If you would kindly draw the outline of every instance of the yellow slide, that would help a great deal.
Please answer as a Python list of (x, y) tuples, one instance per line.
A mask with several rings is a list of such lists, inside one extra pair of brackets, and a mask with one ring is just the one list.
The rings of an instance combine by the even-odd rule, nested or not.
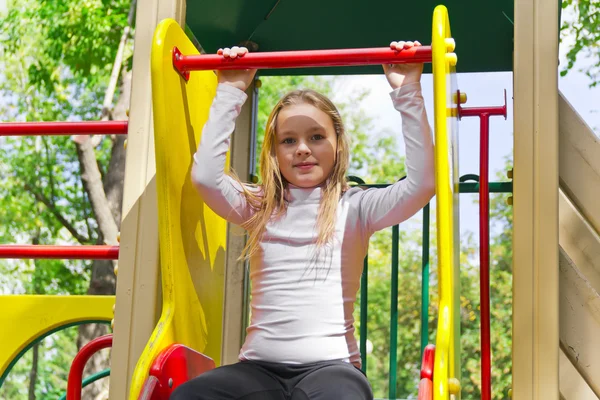
[(559, 101), (560, 123), (559, 164), (560, 187), (559, 200), (560, 283), (560, 389), (562, 398), (578, 400), (600, 399), (600, 294), (600, 207), (598, 206), (600, 197), (600, 141), (564, 97), (560, 94)]
[(192, 185), (190, 175), (193, 155), (197, 148), (204, 123), (208, 118), (209, 109), (216, 92), (216, 76), (212, 71), (192, 72), (188, 82), (173, 68), (172, 53), (175, 46), (185, 55), (198, 54), (197, 50), (177, 23), (171, 19), (165, 19), (158, 25), (153, 40), (151, 60), (155, 150), (156, 158), (156, 181), (158, 200), (160, 255), (162, 290), (162, 314), (136, 366), (131, 383), (130, 399), (137, 399), (149, 371), (149, 367), (160, 351), (175, 343), (187, 346), (212, 358), (218, 367), (220, 363), (224, 277), (226, 246), (226, 221), (217, 216), (203, 202)]

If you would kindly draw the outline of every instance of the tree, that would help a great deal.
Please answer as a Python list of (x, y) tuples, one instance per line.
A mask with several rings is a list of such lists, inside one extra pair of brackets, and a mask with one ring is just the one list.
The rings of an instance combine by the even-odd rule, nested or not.
[(579, 54), (589, 57), (591, 64), (584, 67), (585, 73), (591, 79), (590, 87), (593, 87), (600, 83), (600, 3), (596, 0), (563, 0), (562, 5), (563, 15), (561, 29), (561, 39), (563, 40), (569, 36), (573, 39), (575, 43), (568, 44), (569, 48), (567, 55), (567, 64), (561, 71), (561, 76), (565, 76), (574, 66)]
[[(0, 91), (4, 99), (3, 120), (26, 120), (31, 121), (125, 119), (129, 96), (131, 43), (130, 36), (134, 6), (130, 0), (93, 1), (82, 4), (73, 0), (54, 2), (31, 0), (20, 2), (10, 0), (7, 4), (8, 11), (1, 19), (3, 30), (0, 42), (4, 75), (0, 81)], [(24, 209), (16, 208), (14, 213), (2, 216), (4, 238), (16, 242), (54, 243), (60, 241), (90, 244), (116, 244), (120, 220), (125, 154), (123, 137), (99, 137), (93, 140), (86, 136), (74, 138), (28, 138), (6, 139), (2, 146), (3, 190), (24, 200), (34, 210), (39, 211), (38, 225), (23, 223), (23, 218), (5, 221), (10, 216), (18, 216)], [(114, 294), (115, 280), (113, 262), (96, 261), (87, 265), (85, 271), (76, 268), (77, 263), (60, 263), (71, 275), (89, 282), (87, 294)], [(77, 343), (79, 347), (89, 340), (107, 332), (104, 324), (80, 327)], [(94, 357), (92, 363), (96, 369), (107, 365), (107, 357)], [(13, 264), (17, 267), (26, 268), (27, 262)], [(90, 392), (96, 393), (100, 390), (96, 385)], [(67, 283), (57, 280), (55, 284), (62, 285)]]

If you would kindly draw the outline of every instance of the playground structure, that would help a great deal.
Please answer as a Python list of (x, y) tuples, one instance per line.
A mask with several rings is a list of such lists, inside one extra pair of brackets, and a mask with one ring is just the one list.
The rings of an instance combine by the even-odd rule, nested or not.
[[(162, 399), (175, 385), (209, 367), (235, 361), (243, 330), (243, 266), (235, 261), (243, 242), (200, 201), (189, 183), (189, 165), (216, 86), (214, 56), (202, 55), (183, 30), (185, 2), (157, 0), (138, 8), (132, 103), (129, 124), (117, 124), (128, 129), (128, 156), (120, 250), (109, 246), (97, 249), (63, 248), (50, 255), (47, 248), (0, 246), (1, 257), (43, 257), (116, 258), (118, 252), (119, 266), (111, 374), (111, 399), (135, 399), (154, 390)], [(600, 191), (600, 143), (557, 90), (557, 10), (546, 0), (527, 3), (515, 0), (514, 83), (514, 183), (501, 188), (514, 191), (514, 281), (513, 346), (513, 399), (554, 399), (561, 395), (567, 399), (585, 399), (600, 395), (600, 367), (598, 359), (599, 339), (592, 334), (598, 327), (600, 228), (600, 212), (594, 205)], [(453, 166), (458, 154), (447, 147), (458, 117), (480, 116), (483, 134), (489, 115), (506, 115), (506, 107), (464, 108), (455, 80), (448, 77), (464, 42), (452, 42), (444, 6), (434, 12), (432, 44), (409, 54), (373, 49), (354, 60), (349, 65), (412, 61), (432, 62), (435, 84), (436, 186), (440, 288), (440, 315), (435, 347), (424, 347), (421, 398), (443, 399), (460, 396), (460, 351), (455, 343), (460, 335), (455, 318), (458, 291), (454, 282), (458, 272), (455, 210), (461, 182)], [(12, 360), (38, 336), (48, 334), (62, 324), (110, 320), (114, 297), (97, 298), (68, 298), (73, 315), (65, 315), (56, 307), (56, 321), (47, 321), (14, 339), (7, 348), (18, 349), (0, 359), (1, 375), (8, 369), (2, 362)], [(239, 175), (249, 175), (255, 90), (251, 87), (252, 101), (242, 110), (229, 159)], [(54, 300), (21, 296), (1, 296), (0, 301), (16, 313), (3, 316), (10, 322), (29, 316), (45, 302)], [(249, 66), (280, 68), (286, 65), (285, 55), (260, 51), (235, 62), (236, 67)], [(482, 399), (489, 399), (489, 324), (482, 300), (482, 342), (488, 345), (482, 345)], [(325, 59), (302, 64), (294, 58), (294, 67), (347, 65), (349, 53), (316, 52)], [(482, 139), (480, 182), (462, 187), (476, 189), (484, 200), (494, 184), (487, 185), (487, 163), (483, 163), (487, 149)], [(174, 357), (197, 359), (198, 371), (182, 371), (167, 363)], [(481, 230), (482, 297), (486, 286), (486, 230)], [(24, 132), (21, 126), (2, 124), (2, 129)], [(63, 126), (46, 133), (71, 133)], [(486, 225), (485, 212), (486, 202), (482, 201), (482, 227)], [(364, 355), (366, 335), (361, 334), (361, 351)], [(181, 343), (196, 351), (170, 346)], [(283, 64), (272, 64), (283, 56)]]

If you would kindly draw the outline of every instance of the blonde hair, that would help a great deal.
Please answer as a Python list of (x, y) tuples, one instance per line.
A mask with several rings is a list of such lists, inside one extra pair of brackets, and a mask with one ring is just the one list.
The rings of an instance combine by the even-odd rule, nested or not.
[[(275, 151), (277, 118), (280, 112), (284, 107), (300, 104), (309, 104), (324, 112), (331, 118), (337, 138), (337, 152), (334, 167), (329, 177), (326, 178), (322, 191), (317, 220), (318, 233), (317, 248), (324, 246), (332, 240), (335, 230), (338, 203), (342, 195), (348, 188), (346, 177), (349, 164), (349, 144), (340, 113), (332, 102), (325, 96), (311, 89), (291, 91), (280, 99), (272, 111), (267, 121), (262, 149), (260, 156), (260, 165), (261, 185), (246, 185), (259, 190), (249, 190), (245, 185), (241, 186), (247, 202), (253, 210), (253, 215), (242, 225), (248, 232), (248, 239), (240, 258), (249, 258), (258, 250), (260, 240), (265, 231), (267, 223), (273, 218), (278, 218), (284, 215), (287, 209), (286, 191), (289, 184), (281, 174)], [(239, 180), (233, 173), (234, 179)]]

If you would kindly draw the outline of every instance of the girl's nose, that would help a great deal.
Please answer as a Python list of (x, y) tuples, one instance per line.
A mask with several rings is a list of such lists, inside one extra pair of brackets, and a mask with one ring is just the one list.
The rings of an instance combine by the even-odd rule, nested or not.
[(297, 155), (306, 155), (311, 153), (310, 149), (305, 143), (301, 142), (300, 142), (298, 146), (296, 151), (297, 153)]

